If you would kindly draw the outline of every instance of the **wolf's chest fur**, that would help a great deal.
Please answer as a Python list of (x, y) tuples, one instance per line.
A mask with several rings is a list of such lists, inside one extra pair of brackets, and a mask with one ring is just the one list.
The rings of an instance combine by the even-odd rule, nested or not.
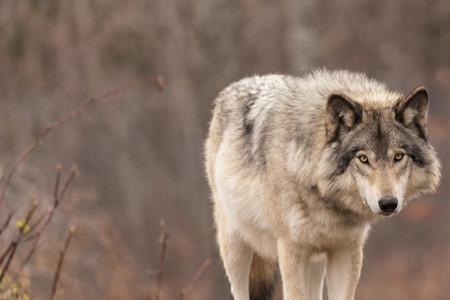
[[(264, 181), (264, 177), (257, 176), (252, 169), (238, 171), (224, 166), (234, 166), (225, 155), (216, 170), (215, 178), (217, 178), (216, 203), (220, 208), (230, 226), (241, 235), (243, 239), (247, 241), (258, 254), (264, 257), (276, 260), (277, 256), (276, 243), (276, 236), (287, 235), (291, 239), (309, 247), (316, 252), (324, 252), (333, 247), (349, 245), (358, 241), (368, 230), (369, 226), (365, 224), (356, 224), (348, 223), (345, 219), (336, 216), (336, 212), (327, 208), (317, 199), (306, 205), (299, 200), (290, 202), (289, 207), (282, 207), (275, 203), (282, 204), (281, 199), (264, 199), (271, 196), (267, 189), (268, 183)], [(298, 193), (293, 189), (294, 197), (299, 197)], [(279, 230), (284, 231), (280, 234)]]

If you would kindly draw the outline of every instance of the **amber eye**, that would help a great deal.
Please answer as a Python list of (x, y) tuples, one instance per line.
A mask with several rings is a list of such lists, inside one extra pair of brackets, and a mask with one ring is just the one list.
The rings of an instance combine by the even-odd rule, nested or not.
[(362, 163), (367, 164), (368, 162), (368, 157), (365, 155), (362, 155), (358, 156), (359, 159)]
[(402, 153), (397, 153), (394, 158), (394, 161), (397, 162), (401, 161), (404, 157), (404, 154)]

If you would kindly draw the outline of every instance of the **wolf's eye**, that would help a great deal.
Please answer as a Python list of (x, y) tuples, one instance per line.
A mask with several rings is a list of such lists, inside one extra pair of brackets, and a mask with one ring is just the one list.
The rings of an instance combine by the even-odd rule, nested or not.
[(362, 155), (358, 156), (358, 158), (362, 163), (367, 164), (368, 162), (368, 157), (365, 155)]
[(394, 161), (397, 162), (401, 161), (404, 157), (404, 154), (402, 153), (397, 153), (394, 158)]

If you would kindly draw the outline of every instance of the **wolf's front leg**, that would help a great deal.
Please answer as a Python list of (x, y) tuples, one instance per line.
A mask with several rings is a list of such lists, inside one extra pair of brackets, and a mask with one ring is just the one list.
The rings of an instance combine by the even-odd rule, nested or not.
[(308, 261), (307, 270), (307, 291), (308, 289), (307, 296), (306, 300), (323, 300), (323, 285), (326, 269), (326, 257), (310, 257)]
[(362, 251), (362, 247), (356, 246), (358, 247), (344, 248), (336, 249), (329, 253), (328, 260), (327, 275), (326, 275), (328, 294), (328, 300), (353, 300), (354, 298), (355, 292), (359, 279), (362, 266), (362, 260), (363, 256)]
[(279, 240), (277, 244), (279, 265), (282, 280), (283, 290), (283, 300), (301, 300), (306, 299), (307, 289), (306, 285), (307, 277), (307, 264), (309, 256), (307, 252), (299, 247), (298, 245), (288, 240)]
[(218, 240), (220, 248), (220, 252), (229, 281), (230, 281), (231, 289), (234, 300), (249, 300), (249, 275), (251, 263), (253, 255), (252, 251), (248, 245), (243, 241), (237, 233), (233, 232), (227, 232), (225, 228), (218, 227)]

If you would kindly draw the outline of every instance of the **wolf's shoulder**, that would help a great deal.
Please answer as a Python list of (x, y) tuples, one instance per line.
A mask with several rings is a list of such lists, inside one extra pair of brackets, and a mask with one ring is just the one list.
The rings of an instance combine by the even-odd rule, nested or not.
[(236, 96), (234, 97), (240, 98), (245, 97), (252, 94), (257, 94), (259, 95), (269, 93), (276, 93), (286, 88), (297, 80), (297, 78), (289, 75), (277, 74), (267, 74), (263, 75), (257, 75), (246, 77), (232, 83), (222, 90), (221, 95)]

